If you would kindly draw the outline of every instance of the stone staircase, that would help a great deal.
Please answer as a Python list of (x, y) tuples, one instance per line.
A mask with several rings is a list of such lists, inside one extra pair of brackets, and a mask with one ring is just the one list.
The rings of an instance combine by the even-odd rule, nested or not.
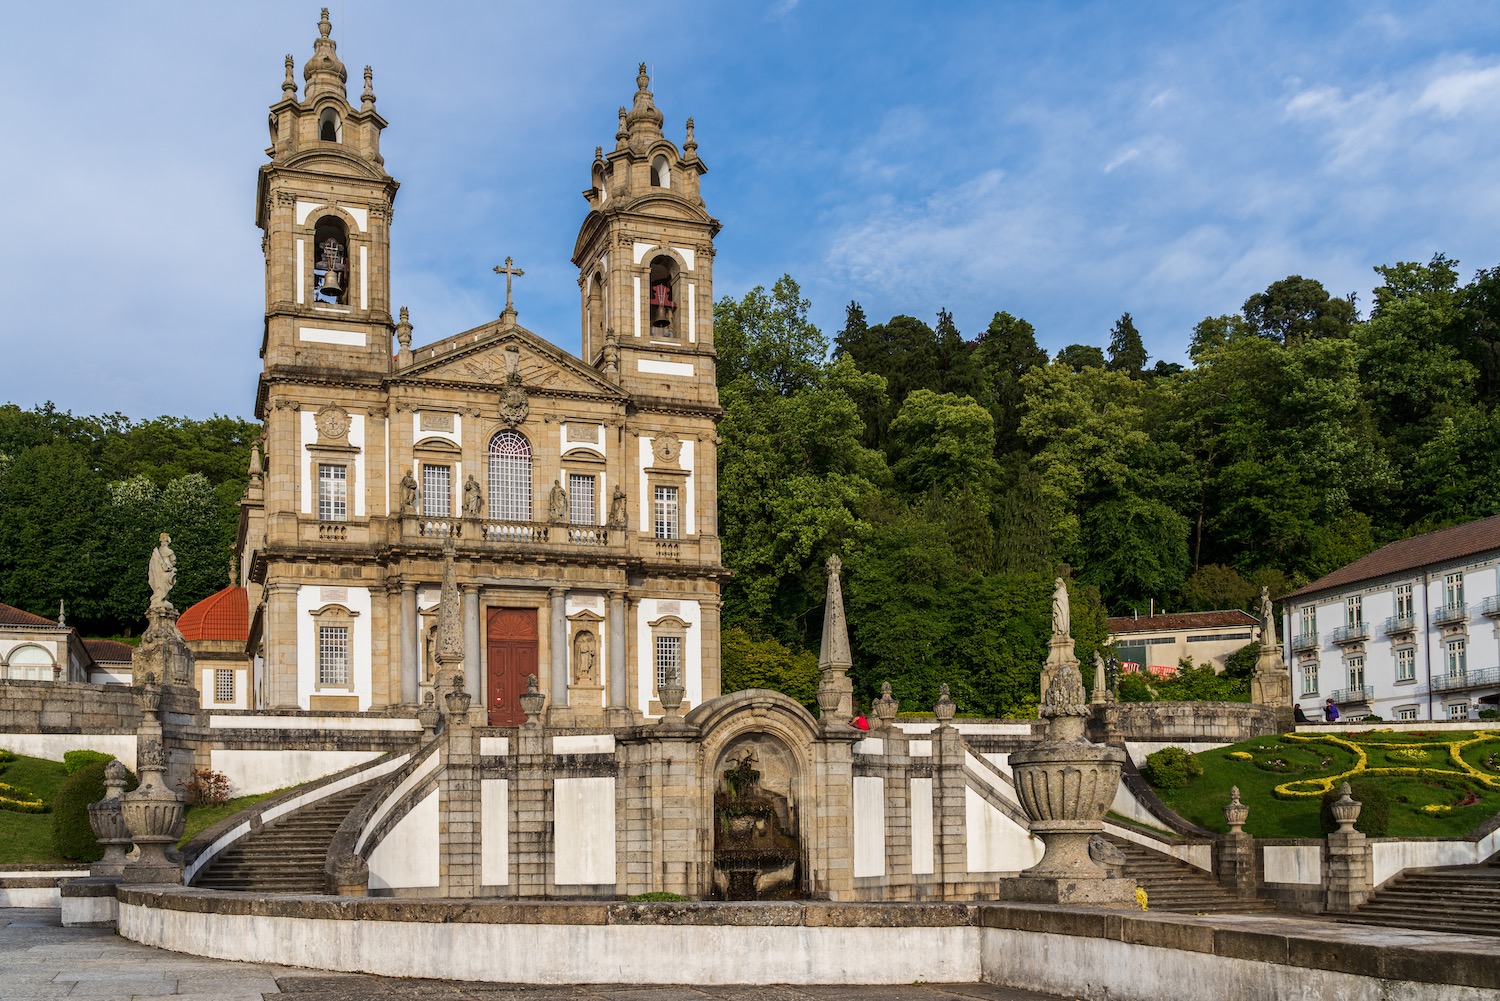
[(327, 851), (340, 824), (374, 784), (367, 783), (343, 791), (286, 815), (243, 838), (219, 855), (192, 881), (195, 887), (264, 893), (326, 893), (324, 868)]
[(1146, 848), (1125, 839), (1106, 835), (1111, 843), (1125, 855), (1124, 872), (1146, 890), (1149, 909), (1170, 912), (1193, 913), (1271, 913), (1276, 909), (1270, 902), (1254, 898), (1242, 899), (1221, 887), (1211, 875), (1174, 857)]
[(1387, 883), (1353, 914), (1340, 916), (1342, 921), (1461, 933), (1500, 936), (1500, 864), (1492, 859), (1488, 864), (1409, 870)]

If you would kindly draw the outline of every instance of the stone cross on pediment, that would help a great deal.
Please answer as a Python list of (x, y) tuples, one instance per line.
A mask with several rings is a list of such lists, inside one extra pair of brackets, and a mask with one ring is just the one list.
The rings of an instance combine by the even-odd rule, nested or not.
[(504, 313), (514, 313), (513, 300), (513, 278), (525, 274), (524, 270), (515, 267), (512, 257), (507, 256), (503, 266), (497, 266), (493, 269), (495, 273), (506, 275), (506, 301)]

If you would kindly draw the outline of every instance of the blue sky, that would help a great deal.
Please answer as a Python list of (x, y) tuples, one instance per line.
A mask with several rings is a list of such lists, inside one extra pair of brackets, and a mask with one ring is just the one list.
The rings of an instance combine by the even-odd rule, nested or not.
[[(354, 0), (332, 4), (333, 33), (357, 98), (360, 68), (373, 63), (387, 167), (402, 184), (394, 220), (394, 303), (408, 305), (421, 343), (498, 315), (505, 289), (490, 269), (509, 253), (528, 273), (515, 284), (521, 323), (576, 351), (579, 307), (571, 255), (594, 146), (612, 144), (618, 105), (629, 103), (637, 61), (648, 61), (669, 136), (680, 142), (685, 117), (695, 116), (709, 209), (724, 222), (716, 262), (717, 294), (735, 296), (790, 272), (813, 303), (812, 318), (832, 338), (852, 298), (876, 321), (904, 312), (929, 320), (945, 306), (970, 338), (1001, 308), (1032, 321), (1044, 347), (1106, 342), (1114, 318), (1131, 311), (1153, 358), (1182, 361), (1192, 326), (1293, 272), (1368, 304), (1374, 265), (1449, 253), (1465, 275), (1500, 263), (1500, 4), (833, 3), (819, 0), (651, 5), (587, 3), (432, 5)], [(251, 413), (263, 313), (263, 271), (253, 214), (255, 171), (264, 160), (266, 108), (278, 97), (285, 52), (304, 63), (316, 33), (317, 4), (10, 4), (3, 16), (9, 148), (0, 164), (0, 289), (4, 298), (0, 401), (142, 416)]]

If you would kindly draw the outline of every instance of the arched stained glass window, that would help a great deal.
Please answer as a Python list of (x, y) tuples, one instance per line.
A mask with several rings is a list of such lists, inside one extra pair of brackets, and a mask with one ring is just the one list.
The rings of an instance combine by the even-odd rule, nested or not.
[(529, 443), (524, 436), (514, 431), (506, 430), (496, 434), (490, 441), (488, 463), (489, 517), (494, 520), (528, 522), (532, 520), (532, 455)]

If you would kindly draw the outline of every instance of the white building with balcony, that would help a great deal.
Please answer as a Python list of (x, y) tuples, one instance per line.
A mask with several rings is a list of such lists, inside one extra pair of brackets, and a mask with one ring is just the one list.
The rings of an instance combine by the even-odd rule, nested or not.
[(1332, 698), (1347, 718), (1376, 715), (1388, 720), (1465, 720), (1486, 708), (1500, 708), (1500, 516), (1496, 516), (1394, 542), (1283, 597), (1284, 644), (1295, 696), (1309, 718), (1320, 719), (1325, 699)]

